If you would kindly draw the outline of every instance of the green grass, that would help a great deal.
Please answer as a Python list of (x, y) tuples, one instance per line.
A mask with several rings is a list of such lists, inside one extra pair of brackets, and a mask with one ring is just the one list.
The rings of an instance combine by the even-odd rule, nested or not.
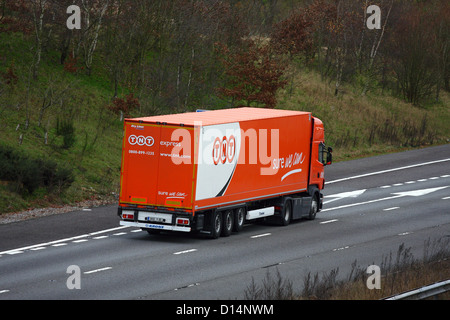
[(296, 110), (309, 111), (324, 122), (326, 143), (334, 148), (334, 161), (339, 161), (380, 154), (405, 150), (438, 144), (444, 144), (450, 142), (450, 93), (441, 92), (441, 102), (433, 104), (429, 104), (423, 107), (417, 107), (378, 89), (369, 92), (364, 96), (360, 95), (361, 89), (356, 86), (347, 85), (339, 96), (334, 96), (334, 88), (325, 81), (321, 81), (320, 76), (315, 72), (299, 70), (292, 83), (279, 93), (279, 108)]
[[(17, 84), (7, 85), (4, 79), (0, 78), (0, 144), (14, 147), (30, 158), (51, 159), (72, 169), (75, 177), (74, 183), (63, 193), (46, 194), (44, 190), (37, 190), (32, 195), (16, 193), (6, 181), (0, 181), (0, 213), (52, 205), (62, 205), (93, 198), (108, 197), (114, 192), (118, 193), (119, 185), (122, 129), (123, 125), (118, 118), (104, 107), (110, 103), (112, 92), (107, 78), (97, 74), (90, 76), (80, 73), (75, 75), (67, 72), (57, 61), (57, 55), (53, 52), (47, 53), (40, 64), (38, 80), (34, 80), (29, 77), (29, 70), (32, 59), (29, 42), (20, 34), (0, 34), (0, 76), (4, 74), (11, 66), (18, 77)], [(72, 120), (75, 130), (75, 143), (68, 149), (63, 148), (63, 138), (57, 134), (56, 125), (58, 120)], [(40, 111), (46, 92), (50, 86), (54, 92), (54, 101), (52, 106), (47, 109), (41, 118)], [(45, 140), (46, 131), (48, 136), (46, 145)], [(18, 143), (22, 136), (22, 145)]]

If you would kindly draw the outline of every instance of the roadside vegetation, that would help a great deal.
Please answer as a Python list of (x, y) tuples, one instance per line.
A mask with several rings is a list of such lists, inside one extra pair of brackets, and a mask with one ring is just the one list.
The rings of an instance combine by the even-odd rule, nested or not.
[[(352, 269), (348, 275), (340, 275), (338, 267), (326, 273), (310, 272), (301, 276), (303, 280), (303, 288), (294, 287), (292, 279), (284, 278), (278, 269), (272, 273), (268, 271), (261, 283), (256, 283), (253, 279), (244, 292), (245, 299), (252, 300), (377, 300), (386, 298), (438, 282), (450, 279), (450, 241), (447, 237), (432, 241), (428, 240), (424, 242), (424, 252), (422, 258), (415, 258), (410, 249), (401, 244), (396, 252), (383, 256), (379, 262), (373, 262), (380, 267), (381, 273), (380, 289), (368, 289), (367, 284), (368, 277), (372, 275), (367, 273), (367, 266), (360, 266), (356, 259), (352, 264)], [(449, 292), (438, 295), (437, 299), (448, 300), (450, 296)]]
[[(380, 29), (369, 30), (365, 23), (367, 1), (297, 0), (239, 1), (91, 0), (0, 0), (0, 214), (36, 207), (61, 206), (88, 199), (115, 201), (119, 188), (123, 118), (229, 107), (250, 106), (310, 111), (325, 123), (326, 143), (334, 148), (334, 161), (447, 143), (450, 139), (449, 2), (444, 0), (421, 2), (398, 0), (378, 0), (371, 3), (379, 5), (383, 13)], [(67, 29), (68, 5), (77, 5), (80, 9), (80, 29)]]

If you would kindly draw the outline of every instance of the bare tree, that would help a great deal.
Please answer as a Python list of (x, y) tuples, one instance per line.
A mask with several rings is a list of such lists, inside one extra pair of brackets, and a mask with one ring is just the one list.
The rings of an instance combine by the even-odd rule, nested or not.
[(82, 0), (82, 5), (84, 16), (85, 26), (83, 34), (83, 40), (82, 42), (84, 50), (84, 61), (88, 75), (90, 75), (92, 70), (93, 56), (97, 46), (99, 35), (100, 30), (102, 26), (102, 22), (110, 2), (110, 0), (103, 1), (95, 0)]
[(65, 81), (61, 79), (55, 78), (54, 75), (50, 75), (46, 84), (42, 91), (41, 100), (42, 98), (42, 103), (40, 104), (38, 120), (38, 128), (42, 125), (43, 118), (47, 110), (54, 106), (55, 102), (59, 102), (60, 108), (62, 109), (65, 96), (72, 84), (70, 81)]
[(391, 0), (389, 6), (385, 15), (383, 15), (384, 21), (383, 27), (382, 27), (381, 31), (377, 29), (375, 37), (373, 39), (372, 47), (370, 52), (368, 65), (367, 70), (367, 76), (364, 87), (362, 91), (362, 95), (366, 94), (369, 88), (369, 83), (373, 75), (373, 70), (374, 62), (384, 35), (389, 18), (393, 5), (394, 0)]
[(44, 18), (46, 13), (47, 5), (47, 0), (30, 0), (30, 5), (31, 13), (33, 18), (35, 39), (34, 58), (32, 73), (33, 75), (33, 79), (36, 79), (38, 75), (38, 71), (41, 60), (42, 50), (43, 37), (44, 33), (43, 34), (44, 28)]

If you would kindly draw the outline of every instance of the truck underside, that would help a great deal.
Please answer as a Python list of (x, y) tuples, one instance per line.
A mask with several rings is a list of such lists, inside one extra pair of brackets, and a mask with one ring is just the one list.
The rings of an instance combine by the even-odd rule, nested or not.
[(138, 227), (146, 231), (150, 234), (157, 234), (163, 231), (189, 232), (202, 234), (215, 239), (221, 236), (227, 237), (233, 233), (241, 231), (244, 224), (261, 221), (286, 226), (292, 221), (300, 219), (314, 220), (318, 212), (322, 209), (323, 197), (316, 185), (303, 192), (270, 198), (244, 203), (229, 206), (198, 211), (193, 214), (189, 211), (168, 209), (163, 207), (125, 206), (119, 206), (118, 214), (121, 219), (120, 224), (124, 226)]

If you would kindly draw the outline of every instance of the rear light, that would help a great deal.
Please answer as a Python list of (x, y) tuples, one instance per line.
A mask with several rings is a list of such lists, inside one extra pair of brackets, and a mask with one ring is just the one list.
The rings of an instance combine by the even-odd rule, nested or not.
[(189, 219), (183, 218), (177, 218), (177, 220), (176, 220), (178, 225), (189, 225), (190, 222)]
[(122, 219), (127, 220), (134, 220), (134, 212), (132, 211), (124, 211), (126, 210), (122, 211)]

